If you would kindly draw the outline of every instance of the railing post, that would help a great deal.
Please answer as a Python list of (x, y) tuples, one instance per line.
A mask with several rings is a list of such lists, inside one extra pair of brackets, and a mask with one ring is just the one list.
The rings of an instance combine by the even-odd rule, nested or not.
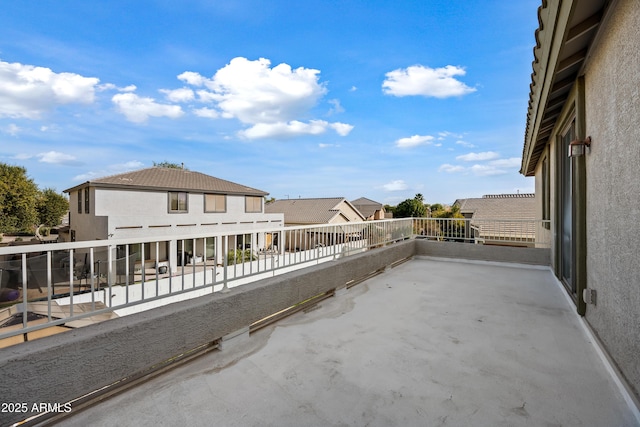
[(230, 252), (229, 249), (229, 235), (225, 235), (224, 237), (225, 243), (224, 247), (227, 251), (227, 255), (223, 257), (223, 288), (220, 292), (227, 292), (229, 291), (228, 286), (228, 260)]
[(112, 301), (113, 295), (112, 291), (113, 275), (113, 251), (115, 250), (115, 246), (109, 244), (107, 254), (107, 285), (109, 296), (108, 294), (109, 307), (113, 307)]

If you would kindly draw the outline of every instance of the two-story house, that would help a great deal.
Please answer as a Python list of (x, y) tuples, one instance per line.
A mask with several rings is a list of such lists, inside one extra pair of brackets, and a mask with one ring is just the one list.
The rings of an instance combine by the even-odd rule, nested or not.
[[(145, 248), (135, 248), (130, 251), (144, 253), (145, 261), (160, 259), (172, 261), (172, 266), (205, 255), (210, 259), (214, 254), (215, 238), (197, 242), (194, 249), (192, 240), (177, 237), (193, 234), (243, 231), (282, 227), (285, 221), (282, 214), (268, 214), (264, 212), (264, 198), (268, 193), (260, 190), (197, 172), (179, 168), (153, 167), (87, 181), (64, 191), (69, 194), (70, 210), (70, 237), (73, 241), (131, 238), (168, 238), (157, 250), (151, 243)], [(253, 236), (239, 233), (229, 244), (229, 248), (247, 247)], [(253, 241), (261, 248), (271, 243), (264, 233), (258, 233)], [(226, 248), (217, 252), (218, 259)]]

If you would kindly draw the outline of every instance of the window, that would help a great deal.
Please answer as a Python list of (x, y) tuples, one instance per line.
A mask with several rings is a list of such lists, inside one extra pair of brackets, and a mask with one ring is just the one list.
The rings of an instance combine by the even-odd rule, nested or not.
[(77, 210), (80, 215), (82, 212), (82, 199), (83, 197), (82, 190), (78, 190), (77, 195)]
[[(151, 260), (151, 248), (150, 243), (129, 244), (129, 256), (132, 257), (129, 261), (142, 261), (142, 252), (144, 248), (144, 260)], [(118, 245), (117, 248), (118, 258), (122, 258), (126, 256), (126, 245)]]
[(205, 194), (205, 212), (226, 212), (226, 196), (218, 194)]
[(188, 198), (188, 193), (184, 192), (169, 192), (169, 212), (178, 213), (184, 213), (188, 212), (188, 206), (187, 202)]
[(89, 203), (90, 197), (89, 191), (90, 191), (89, 187), (88, 187), (84, 189), (84, 197), (85, 209), (85, 213), (89, 214), (90, 212), (90, 207)]
[(245, 199), (245, 212), (250, 213), (261, 213), (262, 211), (262, 197), (252, 196), (246, 196)]

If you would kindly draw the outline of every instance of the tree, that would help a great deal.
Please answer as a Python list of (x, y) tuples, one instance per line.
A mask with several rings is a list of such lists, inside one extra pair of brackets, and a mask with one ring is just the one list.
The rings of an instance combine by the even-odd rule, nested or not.
[(166, 161), (160, 162), (155, 162), (154, 160), (153, 165), (155, 167), (169, 168), (178, 169), (182, 169), (189, 170), (183, 166), (185, 165)]
[(66, 197), (57, 193), (53, 188), (45, 188), (39, 195), (36, 208), (38, 216), (38, 223), (43, 224), (48, 227), (53, 227), (59, 225), (62, 217), (69, 208), (69, 203)]
[(433, 211), (433, 204), (432, 207), (432, 216), (436, 218), (465, 218), (460, 212), (460, 207), (457, 205), (445, 208), (438, 204), (439, 209)]
[(426, 207), (423, 202), (418, 197), (422, 198), (422, 194), (417, 194), (415, 198), (411, 199), (407, 199), (399, 204), (395, 209), (394, 217), (398, 218), (413, 217), (426, 217)]
[(391, 213), (395, 218), (395, 212), (396, 208), (397, 207), (386, 204), (384, 206), (385, 212)]
[(37, 219), (37, 212), (36, 208), (38, 193), (38, 189), (33, 180), (27, 177), (26, 169), (19, 166), (11, 166), (0, 162), (0, 233), (5, 233), (26, 231), (30, 231), (35, 224)]
[(437, 203), (430, 205), (431, 212), (433, 213), (435, 212), (444, 210), (443, 205), (438, 203)]

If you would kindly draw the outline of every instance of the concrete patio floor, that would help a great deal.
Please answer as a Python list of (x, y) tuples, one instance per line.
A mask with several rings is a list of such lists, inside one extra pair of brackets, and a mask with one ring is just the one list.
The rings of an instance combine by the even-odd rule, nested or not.
[(638, 426), (637, 414), (629, 408), (552, 273), (548, 269), (506, 264), (476, 263), (424, 258), (416, 258), (320, 303), (317, 308), (297, 314), (184, 365), (59, 422), (63, 426), (102, 426), (125, 425), (148, 426), (453, 426)]

